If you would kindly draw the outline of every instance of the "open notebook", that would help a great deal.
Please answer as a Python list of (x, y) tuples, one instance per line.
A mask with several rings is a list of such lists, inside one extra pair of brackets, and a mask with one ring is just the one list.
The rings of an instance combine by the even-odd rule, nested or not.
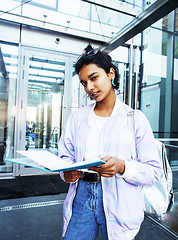
[(36, 150), (20, 151), (19, 149), (18, 153), (24, 156), (25, 157), (19, 158), (13, 158), (5, 159), (3, 160), (8, 161), (14, 163), (20, 164), (31, 167), (47, 171), (64, 171), (80, 169), (86, 169), (93, 166), (97, 166), (101, 164), (106, 163), (105, 162), (98, 158), (97, 159), (89, 160), (84, 161), (76, 163), (70, 163), (53, 154), (46, 150)]

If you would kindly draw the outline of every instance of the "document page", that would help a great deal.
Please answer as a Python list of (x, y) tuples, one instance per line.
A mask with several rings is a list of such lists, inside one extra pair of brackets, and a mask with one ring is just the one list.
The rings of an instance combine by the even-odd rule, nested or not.
[(52, 171), (48, 169), (43, 166), (42, 166), (36, 162), (26, 157), (22, 157), (24, 158), (18, 158), (8, 159), (4, 159), (4, 160), (9, 162), (23, 165), (29, 167), (31, 167), (46, 171)]
[(20, 150), (17, 152), (30, 159), (31, 159), (36, 162), (42, 166), (51, 170), (54, 170), (67, 167), (68, 166), (70, 166), (70, 163), (60, 158), (54, 154), (53, 154), (46, 150), (30, 150), (26, 151)]
[[(94, 166), (105, 163), (105, 162), (98, 158), (96, 159), (89, 160), (76, 163), (70, 163), (51, 153), (46, 150), (31, 150), (25, 151), (19, 150), (17, 152), (28, 158), (32, 160), (41, 166), (48, 169), (52, 171), (63, 171), (68, 170), (81, 169), (88, 168), (92, 166)], [(19, 164), (22, 164), (20, 161)], [(27, 159), (26, 163), (28, 161)]]

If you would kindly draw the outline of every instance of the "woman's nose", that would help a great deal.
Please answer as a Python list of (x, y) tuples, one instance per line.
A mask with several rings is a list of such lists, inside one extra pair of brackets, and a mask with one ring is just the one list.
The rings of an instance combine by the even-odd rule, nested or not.
[(92, 82), (88, 82), (88, 90), (90, 91), (94, 90), (94, 86)]

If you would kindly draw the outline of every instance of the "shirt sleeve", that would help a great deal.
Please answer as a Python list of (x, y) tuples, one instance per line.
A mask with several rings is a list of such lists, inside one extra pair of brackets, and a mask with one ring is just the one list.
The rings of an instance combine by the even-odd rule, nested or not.
[(148, 186), (154, 185), (154, 184), (161, 176), (162, 171), (162, 167), (158, 152), (155, 138), (154, 138), (152, 130), (150, 125), (146, 117), (141, 111), (137, 110), (136, 109), (134, 117), (135, 129), (135, 141), (136, 145), (137, 159), (131, 159), (131, 161), (125, 161), (125, 170), (124, 174), (117, 176), (123, 178), (129, 183), (137, 185)]
[[(64, 160), (71, 163), (75, 161), (74, 144), (74, 140), (73, 133), (72, 129), (74, 129), (73, 122), (73, 118), (72, 114), (71, 114), (62, 133), (61, 137), (58, 144), (58, 156)], [(64, 178), (64, 173), (62, 172), (60, 172), (60, 176), (62, 180), (66, 182)]]

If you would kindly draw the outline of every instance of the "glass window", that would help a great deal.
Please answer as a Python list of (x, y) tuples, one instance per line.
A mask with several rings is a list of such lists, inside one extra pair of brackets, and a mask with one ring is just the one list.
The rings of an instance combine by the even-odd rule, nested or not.
[[(8, 1), (12, 3), (13, 4), (15, 4), (15, 3), (12, 2), (20, 2), (18, 4), (19, 6), (27, 4), (28, 5), (30, 4), (43, 7), (44, 8), (56, 9), (57, 3), (58, 0), (44, 0), (46, 1), (40, 0), (33, 0), (29, 1), (23, 0), (9, 0), (5, 1), (8, 2)], [(20, 9), (21, 11), (21, 8)], [(17, 5), (17, 3), (16, 4)]]
[(138, 8), (142, 8), (142, 4), (143, 0), (119, 0), (122, 2), (129, 3), (127, 4), (133, 5), (134, 9), (136, 6)]
[(28, 149), (38, 148), (51, 149), (56, 153), (57, 151), (57, 143), (61, 134), (62, 114), (62, 110), (64, 90), (65, 68), (65, 61), (53, 59), (49, 57), (42, 57), (35, 54), (29, 57), (28, 87), (27, 111), (26, 122), (26, 137), (25, 148)]
[(72, 82), (72, 99), (71, 112), (72, 112), (78, 109), (80, 105), (80, 101), (79, 103), (80, 99), (79, 97), (80, 95), (80, 88), (81, 86), (78, 76), (75, 71), (74, 64), (76, 63), (73, 63), (73, 67)]
[[(141, 0), (137, 2), (135, 0), (129, 1), (117, 1), (113, 2), (113, 9), (116, 5), (116, 11), (114, 10), (79, 0), (75, 0), (75, 5), (73, 0), (48, 0), (44, 1), (40, 0), (27, 1), (13, 0), (8, 0), (1, 3), (0, 9), (26, 17), (33, 19), (40, 20), (44, 26), (48, 23), (64, 27), (64, 31), (69, 29), (73, 30), (74, 29), (79, 30), (86, 33), (90, 32), (98, 35), (103, 36), (103, 41), (107, 41), (116, 34), (119, 30), (132, 21), (134, 17), (124, 13), (139, 14), (142, 10), (140, 4)], [(110, 6), (110, 1), (108, 1), (108, 6)], [(120, 12), (117, 11), (117, 8), (122, 11)], [(82, 18), (82, 24), (80, 23)], [(103, 4), (106, 6), (106, 3)], [(101, 3), (102, 6), (102, 0)]]
[[(14, 14), (19, 14), (20, 16), (21, 12), (21, 2), (12, 0), (7, 0), (5, 1), (1, 1), (0, 7), (0, 11), (1, 10), (5, 12), (10, 12)], [(6, 13), (1, 13), (0, 15), (4, 15)]]
[(127, 63), (128, 63), (128, 48), (126, 47), (121, 46), (115, 49), (111, 52), (109, 54), (114, 61), (122, 62)]
[(126, 98), (127, 85), (126, 87), (127, 82), (126, 79), (128, 74), (128, 70), (127, 65), (129, 64), (123, 63), (118, 63), (117, 65), (115, 64), (118, 68), (119, 72), (119, 88), (120, 89), (116, 90), (116, 93), (118, 97), (122, 102), (126, 102), (127, 101)]
[(175, 31), (178, 32), (178, 7), (176, 10), (175, 24)]
[(83, 17), (85, 18), (89, 18), (90, 4), (87, 3), (80, 0), (75, 0), (75, 3), (74, 5), (73, 3), (74, 1), (72, 0), (58, 0), (58, 11), (64, 13), (71, 15), (75, 15), (76, 16), (80, 15), (83, 10), (81, 9), (85, 9), (85, 13)]
[[(174, 73), (173, 90), (173, 95), (172, 112), (172, 132), (171, 137), (174, 138), (178, 139), (178, 110), (177, 106), (178, 100), (178, 36), (175, 37), (175, 41), (174, 52), (175, 50), (174, 59)], [(174, 170), (175, 169), (176, 169), (178, 165), (178, 149), (174, 150), (171, 151), (171, 157), (172, 161), (171, 164)], [(178, 146), (178, 141), (174, 142), (172, 142), (172, 144)], [(178, 186), (177, 187), (178, 189)]]
[[(141, 104), (141, 110), (145, 113), (149, 120), (156, 137), (170, 137), (170, 121), (169, 117), (171, 113), (170, 114), (171, 98), (171, 92), (172, 76), (171, 78), (172, 70), (171, 64), (172, 52), (172, 35), (152, 28), (148, 28), (144, 33), (148, 35), (145, 39), (146, 43), (145, 48), (143, 52), (143, 72)], [(154, 38), (150, 37), (154, 35)], [(164, 135), (160, 134), (164, 132)]]
[(56, 1), (58, 0), (44, 0), (46, 1), (40, 0), (33, 0), (32, 3), (35, 3), (49, 7), (56, 8)]
[(165, 16), (152, 25), (154, 27), (168, 31), (173, 31), (173, 29), (174, 23), (173, 25), (174, 12), (171, 12), (171, 13)]
[[(173, 171), (173, 182), (174, 190), (178, 190), (178, 186), (176, 184), (177, 167), (178, 163), (178, 148), (175, 147), (178, 146), (178, 124), (177, 126), (178, 118), (177, 104), (178, 100), (178, 53), (177, 49), (178, 43), (178, 36), (175, 36), (175, 41), (173, 41), (174, 35), (170, 33), (152, 28), (147, 28), (144, 33), (144, 40), (143, 63), (143, 79), (141, 93), (141, 109), (147, 117), (150, 123), (156, 138), (161, 138), (167, 146), (168, 158)], [(173, 58), (173, 48), (174, 50), (174, 61)], [(173, 42), (176, 44), (173, 47)], [(154, 38), (152, 37), (154, 34)], [(174, 80), (172, 79), (174, 76)]]
[(12, 164), (8, 163), (9, 162), (4, 161), (4, 158), (10, 158), (14, 157), (14, 131), (15, 121), (16, 89), (17, 80), (18, 58), (18, 47), (13, 45), (5, 44), (0, 43), (0, 172), (12, 172)]
[(128, 24), (129, 22), (133, 20), (133, 17), (130, 16), (125, 14), (114, 11), (101, 7), (93, 5), (92, 6), (92, 20), (95, 21), (100, 22), (113, 26), (117, 26), (118, 28), (122, 28), (123, 26)]
[[(167, 73), (167, 55), (169, 51), (171, 51), (170, 47), (172, 36), (173, 35), (153, 28), (149, 28), (144, 31), (144, 49), (143, 53), (144, 69), (143, 80), (142, 82), (144, 86), (148, 86), (154, 84), (158, 84), (165, 79), (166, 79)], [(154, 35), (154, 38), (151, 37)]]

